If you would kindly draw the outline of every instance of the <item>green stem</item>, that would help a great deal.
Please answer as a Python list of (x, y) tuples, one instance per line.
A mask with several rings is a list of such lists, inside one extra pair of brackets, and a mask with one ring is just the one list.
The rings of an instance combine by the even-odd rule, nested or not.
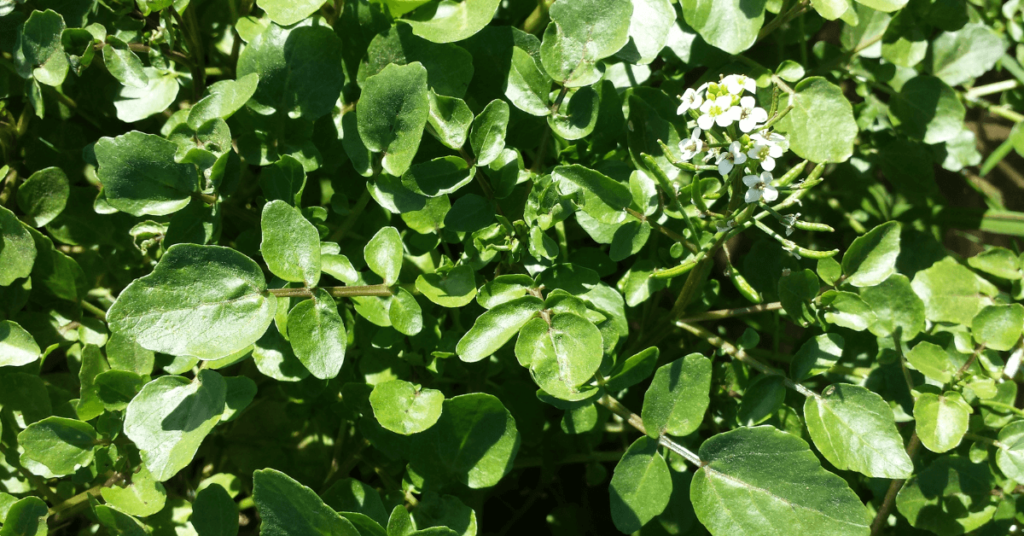
[[(882, 503), (871, 526), (871, 536), (877, 536), (888, 518), (897, 495), (902, 488), (906, 480), (902, 479), (892, 480)], [(915, 430), (908, 444), (906, 451), (912, 461), (920, 447), (920, 440)]]
[(892, 335), (895, 348), (900, 360), (900, 363), (903, 375), (908, 387), (908, 392), (912, 394), (914, 390), (914, 384), (908, 368), (906, 358), (903, 351), (901, 341), (901, 334), (902, 328), (897, 328)]
[(1015, 89), (1021, 87), (1022, 83), (1018, 80), (1012, 79), (974, 87), (964, 93), (964, 97), (968, 99), (974, 99), (985, 96)]
[(718, 320), (740, 316), (783, 309), (780, 302), (772, 302), (770, 303), (760, 304), (747, 307), (727, 309), (706, 312), (679, 319), (680, 322), (690, 323), (711, 320)]
[(97, 317), (101, 320), (106, 321), (106, 312), (99, 307), (89, 302), (83, 300), (80, 302), (82, 308)]
[(569, 252), (566, 235), (564, 220), (556, 223), (555, 226), (556, 236), (557, 236), (560, 254), (565, 262), (570, 262)]
[(537, 34), (545, 28), (549, 20), (548, 11), (555, 0), (538, 0), (536, 9), (526, 18), (521, 29), (526, 33)]
[(701, 327), (681, 321), (676, 321), (677, 326), (706, 341), (710, 344), (724, 351), (735, 359), (763, 373), (780, 377), (786, 387), (790, 388), (807, 397), (818, 397), (818, 394), (788, 378), (783, 372), (761, 362), (742, 349), (737, 347), (726, 340)]
[(970, 432), (964, 433), (964, 438), (979, 442), (985, 443), (992, 446), (1004, 450), (1008, 450), (1009, 446), (997, 440), (976, 434)]
[(810, 0), (801, 0), (785, 13), (781, 13), (770, 22), (762, 28), (757, 37), (758, 42), (762, 40), (783, 24), (791, 20), (805, 11), (810, 4)]
[(247, 510), (255, 506), (254, 498), (251, 496), (244, 498), (237, 503), (238, 510), (241, 511)]
[(1024, 410), (1017, 408), (1013, 405), (995, 401), (991, 400), (979, 399), (978, 401), (980, 405), (1012, 412), (1020, 416), (1024, 417)]
[[(647, 434), (642, 419), (623, 405), (616, 399), (609, 395), (602, 396), (597, 402), (609, 409), (643, 434)], [(702, 467), (704, 465), (697, 454), (687, 449), (663, 435), (659, 437), (659, 443), (669, 449), (678, 454), (691, 463), (698, 467)]]
[[(387, 297), (393, 295), (393, 293), (388, 285), (378, 285), (349, 286), (329, 287), (317, 287), (321, 290), (325, 290), (333, 297), (348, 297), (371, 296)], [(281, 289), (269, 289), (268, 292), (272, 295), (278, 297), (292, 297), (311, 298), (313, 294), (312, 290), (307, 288), (285, 288)]]

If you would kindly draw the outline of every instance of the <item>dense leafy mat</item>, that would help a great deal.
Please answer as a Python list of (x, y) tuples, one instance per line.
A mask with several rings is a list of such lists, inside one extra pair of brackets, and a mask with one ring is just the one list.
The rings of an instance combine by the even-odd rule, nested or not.
[(126, 0), (0, 0), (0, 536), (79, 534), (235, 536), (239, 534), (367, 536), (608, 533), (749, 535), (1006, 534), (1021, 530), (1017, 499), (1024, 490), (1024, 412), (1017, 405), (1024, 322), (1024, 213), (1017, 152), (1024, 153), (1024, 4), (1015, 0)]

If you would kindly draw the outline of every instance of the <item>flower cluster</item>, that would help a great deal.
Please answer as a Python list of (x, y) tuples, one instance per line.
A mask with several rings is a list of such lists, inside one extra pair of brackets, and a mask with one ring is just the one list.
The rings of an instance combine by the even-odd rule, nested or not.
[[(679, 143), (679, 150), (683, 161), (689, 161), (704, 152), (703, 162), (708, 163), (713, 161), (722, 177), (727, 176), (738, 166), (748, 173), (742, 179), (748, 190), (745, 195), (746, 202), (755, 203), (763, 199), (769, 203), (777, 199), (779, 193), (772, 184), (772, 172), (776, 166), (776, 159), (780, 158), (788, 148), (788, 142), (784, 136), (764, 128), (769, 113), (757, 105), (755, 98), (747, 93), (756, 93), (755, 80), (743, 75), (730, 75), (721, 79), (719, 83), (706, 83), (695, 89), (687, 89), (681, 97), (682, 102), (677, 111), (680, 115), (687, 114), (696, 119), (697, 127), (693, 129), (690, 137)], [(758, 175), (758, 166), (762, 171)]]

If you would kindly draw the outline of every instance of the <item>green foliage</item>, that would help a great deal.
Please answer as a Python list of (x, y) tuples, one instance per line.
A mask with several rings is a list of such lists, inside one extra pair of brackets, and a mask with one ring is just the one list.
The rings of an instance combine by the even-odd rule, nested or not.
[(1024, 205), (1017, 171), (1024, 148), (1024, 4), (1016, 0), (408, 0), (104, 1), (0, 0), (0, 536), (111, 534), (167, 536), (469, 536), (526, 532), (751, 535), (1012, 534), (1024, 520), (1017, 511), (1024, 470), (1024, 410), (1017, 408), (1024, 344)]

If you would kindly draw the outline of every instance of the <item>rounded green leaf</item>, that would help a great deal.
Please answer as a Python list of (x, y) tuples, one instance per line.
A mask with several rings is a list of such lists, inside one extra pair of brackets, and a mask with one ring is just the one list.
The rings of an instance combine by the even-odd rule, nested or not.
[(435, 197), (454, 192), (471, 182), (474, 176), (476, 169), (469, 166), (465, 160), (456, 156), (445, 156), (411, 166), (402, 176), (402, 185), (412, 191), (430, 197)]
[(880, 284), (874, 286), (861, 289), (860, 296), (871, 308), (875, 316), (875, 322), (868, 327), (871, 333), (879, 337), (888, 336), (894, 333), (897, 329), (901, 330), (901, 340), (911, 340), (919, 333), (925, 329), (925, 310), (923, 301), (915, 294), (907, 277), (901, 274), (893, 274)]
[(121, 370), (108, 370), (97, 375), (93, 381), (97, 394), (105, 409), (112, 411), (123, 411), (134, 397), (148, 381), (148, 377), (132, 372)]
[(538, 59), (520, 47), (513, 47), (511, 61), (505, 91), (505, 95), (513, 105), (522, 111), (535, 116), (545, 116), (550, 114), (550, 101), (549, 94), (551, 86), (551, 79), (540, 67)]
[(845, 344), (844, 337), (834, 333), (826, 333), (815, 337), (804, 343), (796, 353), (790, 367), (791, 377), (798, 382), (815, 375), (820, 374), (828, 370), (841, 358)]
[(353, 525), (325, 504), (314, 491), (281, 472), (273, 469), (264, 469), (253, 472), (253, 498), (262, 522), (259, 533), (274, 536), (308, 536), (312, 535), (335, 536), (359, 536), (360, 534)]
[(923, 340), (913, 347), (906, 355), (907, 361), (917, 370), (927, 377), (938, 382), (947, 383), (952, 379), (952, 373), (955, 368), (945, 349), (933, 343)]
[(691, 27), (708, 43), (731, 54), (739, 54), (754, 45), (764, 21), (765, 0), (728, 0), (724, 2), (713, 0), (681, 0), (682, 10), (685, 21)]
[(975, 269), (1008, 280), (1018, 280), (1024, 277), (1018, 255), (1008, 249), (1000, 247), (993, 247), (967, 259), (968, 264)]
[[(401, 22), (409, 24), (415, 34), (423, 38), (436, 43), (446, 43), (459, 41), (469, 38), (485, 27), (492, 20), (502, 0), (462, 0), (458, 2), (449, 2), (444, 9), (438, 9), (426, 20), (401, 19)], [(388, 0), (392, 2), (397, 0)]]
[(1007, 477), (1016, 481), (1024, 480), (1024, 421), (1014, 421), (999, 431), (998, 441), (1005, 446), (996, 451), (996, 462), (999, 468)]
[[(844, 162), (852, 155), (854, 142), (858, 129), (853, 113), (853, 107), (843, 94), (842, 90), (821, 77), (812, 77), (803, 80), (793, 88), (796, 92), (789, 98), (793, 109), (775, 125), (778, 130), (786, 134), (789, 139), (791, 148), (798, 156), (820, 164)], [(706, 0), (707, 4), (711, 4), (710, 0)]]
[(641, 415), (648, 436), (655, 437), (665, 434), (676, 436), (687, 436), (700, 426), (710, 401), (709, 397), (711, 381), (711, 361), (699, 353), (693, 353), (658, 368), (644, 398)]
[(923, 393), (919, 395), (915, 402), (913, 413), (916, 424), (916, 431), (923, 445), (933, 452), (940, 453), (948, 451), (958, 446), (967, 430), (972, 409), (958, 392), (946, 392), (941, 395), (930, 393)]
[(376, 384), (369, 398), (374, 416), (385, 429), (405, 436), (421, 432), (433, 426), (441, 415), (444, 395), (441, 391), (420, 388), (411, 383), (400, 380), (394, 380)]
[(975, 341), (979, 344), (983, 344), (988, 348), (999, 351), (1007, 351), (1013, 348), (1020, 338), (1024, 327), (1024, 307), (1020, 304), (1011, 304), (1009, 305), (994, 305), (986, 306), (974, 316), (971, 325), (971, 330)]
[(566, 95), (557, 113), (548, 116), (548, 124), (556, 134), (568, 140), (575, 140), (584, 138), (593, 132), (597, 124), (600, 105), (600, 94), (591, 86), (586, 86), (575, 90)]
[(900, 251), (900, 224), (896, 222), (889, 222), (876, 227), (867, 233), (854, 240), (843, 256), (842, 262), (843, 272), (850, 284), (857, 287), (870, 287), (880, 284), (896, 271), (896, 261)]
[(149, 83), (149, 77), (142, 62), (123, 40), (115, 36), (107, 36), (102, 52), (103, 60), (108, 72), (124, 85), (142, 89), (146, 88)]
[(980, 22), (974, 22), (966, 25), (954, 32), (944, 32), (932, 41), (931, 52), (931, 72), (950, 86), (955, 86), (969, 81), (989, 71), (1006, 52), (1006, 48), (1002, 38), (994, 29)]
[(44, 11), (33, 10), (18, 32), (14, 46), (13, 55), (18, 74), (24, 78), (31, 76), (40, 83), (50, 86), (58, 86), (63, 83), (69, 68), (68, 60), (63, 49), (61, 39), (65, 26), (64, 18), (55, 11), (48, 9)]
[(799, 436), (786, 433), (770, 426), (740, 428), (713, 436), (700, 446), (699, 455), (703, 465), (694, 475), (690, 487), (690, 496), (697, 519), (715, 536), (759, 536), (769, 531), (781, 534), (792, 533), (797, 526), (803, 533), (836, 536), (864, 536), (869, 533), (870, 517), (860, 500), (843, 479), (823, 469), (817, 457)]
[(992, 488), (992, 474), (987, 464), (976, 464), (965, 458), (953, 455), (938, 458), (917, 475), (905, 483), (896, 498), (897, 509), (914, 527), (934, 532), (942, 536), (953, 536), (971, 532), (987, 522), (997, 509), (989, 500)]
[(520, 442), (515, 420), (497, 397), (482, 393), (472, 393), (451, 398), (444, 401), (441, 416), (436, 424), (422, 433), (410, 437), (414, 440), (410, 445), (410, 465), (413, 470), (424, 477), (458, 482), (472, 489), (480, 489), (494, 486), (511, 470)]
[(408, 336), (414, 336), (422, 330), (423, 324), (422, 309), (413, 294), (404, 288), (399, 287), (394, 291), (394, 295), (387, 300), (388, 317), (392, 326), (399, 332)]
[(341, 57), (342, 42), (333, 30), (314, 19), (308, 24), (301, 24), (287, 28), (272, 23), (259, 35), (248, 43), (238, 58), (236, 76), (240, 79), (255, 72), (259, 77), (259, 83), (248, 105), (259, 114), (266, 115), (277, 113), (312, 120), (330, 112), (338, 100), (344, 81)]
[(261, 219), (262, 239), (260, 249), (271, 272), (286, 281), (301, 282), (308, 287), (314, 287), (319, 281), (321, 270), (321, 255), (319, 235), (315, 226), (307, 220), (298, 209), (281, 200), (274, 200), (264, 206)]
[(227, 119), (244, 106), (255, 93), (260, 80), (258, 73), (251, 73), (234, 80), (223, 80), (210, 85), (207, 89), (208, 95), (204, 97), (189, 110), (187, 123), (193, 130), (197, 130), (208, 121), (216, 118)]
[(217, 359), (234, 353), (252, 344), (261, 337), (274, 318), (278, 300), (267, 294), (264, 276), (258, 265), (243, 254), (225, 247), (179, 244), (169, 248), (151, 274), (132, 282), (121, 294), (106, 315), (113, 334), (121, 333), (134, 339), (143, 348), (176, 356), (189, 355), (204, 359)]
[(786, 393), (786, 386), (782, 376), (774, 375), (763, 375), (756, 378), (744, 391), (737, 417), (740, 423), (747, 426), (752, 426), (763, 422), (775, 414), (783, 405)]
[(347, 343), (347, 335), (344, 323), (338, 312), (337, 304), (332, 296), (322, 289), (315, 289), (313, 299), (302, 301), (288, 313), (287, 332), (295, 355), (314, 377), (321, 379), (329, 379), (337, 376), (343, 364)]
[(429, 112), (428, 121), (439, 141), (447, 147), (457, 150), (465, 145), (469, 134), (469, 130), (474, 118), (473, 113), (465, 101), (459, 98), (443, 96), (429, 91)]
[(176, 76), (169, 72), (163, 72), (151, 67), (145, 67), (144, 71), (147, 77), (147, 84), (143, 87), (123, 86), (119, 91), (117, 100), (113, 101), (119, 120), (126, 122), (138, 122), (167, 109), (174, 101), (178, 95), (179, 85)]
[(908, 3), (908, 0), (856, 0), (860, 3), (872, 9), (884, 12), (892, 12), (902, 8)]
[(155, 135), (133, 131), (115, 138), (101, 138), (95, 145), (95, 154), (99, 167), (96, 173), (102, 185), (105, 198), (112, 207), (136, 216), (170, 214), (183, 208), (189, 203), (192, 193), (198, 189), (199, 184), (195, 166), (191, 164), (179, 164), (173, 159), (178, 147), (173, 143)]
[(672, 494), (672, 480), (668, 465), (658, 450), (659, 444), (657, 440), (647, 437), (640, 437), (630, 446), (616, 465), (609, 487), (611, 516), (617, 529), (627, 535), (639, 531), (641, 527), (664, 511)]
[(264, 10), (269, 18), (275, 23), (282, 26), (289, 26), (304, 19), (317, 11), (324, 4), (325, 0), (260, 0), (258, 4), (260, 8)]
[(927, 269), (918, 272), (912, 282), (912, 287), (925, 304), (926, 319), (936, 322), (950, 322), (969, 325), (979, 310), (992, 303), (991, 297), (997, 294), (996, 287), (950, 257), (946, 257)]
[(47, 224), (59, 215), (64, 209), (70, 193), (69, 183), (64, 171), (57, 167), (49, 167), (36, 172), (19, 185), (17, 192), (17, 200), (19, 208), (26, 216), (26, 223), (38, 228)]
[(475, 272), (469, 264), (463, 264), (456, 267), (430, 274), (423, 274), (417, 277), (415, 284), (417, 290), (424, 296), (432, 302), (443, 307), (452, 308), (463, 307), (472, 301), (477, 295)]
[(882, 397), (862, 387), (846, 384), (834, 384), (826, 389), (821, 396), (808, 396), (804, 405), (804, 418), (811, 438), (825, 458), (839, 469), (857, 471), (870, 477), (895, 479), (909, 477), (913, 471), (913, 464), (906, 453), (902, 438), (897, 431), (892, 410)]
[(463, 99), (474, 73), (474, 67), (471, 54), (460, 46), (452, 44), (437, 44), (414, 35), (410, 27), (406, 25), (393, 26), (376, 35), (367, 48), (365, 58), (360, 65), (357, 79), (361, 83), (369, 76), (377, 74), (389, 64), (404, 65), (414, 62), (420, 62), (427, 71), (427, 82), (432, 94)]
[(396, 283), (401, 270), (403, 255), (403, 247), (400, 233), (393, 227), (384, 227), (373, 236), (364, 248), (364, 257), (369, 268), (383, 279), (385, 285), (392, 285)]
[(0, 205), (0, 245), (0, 286), (8, 286), (18, 279), (27, 277), (32, 273), (34, 262), (37, 256), (37, 249), (32, 236), (25, 227), (13, 213)]
[(630, 41), (618, 52), (617, 56), (632, 64), (650, 64), (655, 60), (668, 41), (670, 32), (676, 21), (676, 13), (670, 0), (634, 0), (633, 5), (633, 12), (631, 16), (629, 31)]
[(889, 111), (895, 125), (909, 137), (930, 144), (943, 143), (953, 139), (962, 132), (966, 111), (955, 91), (935, 76), (921, 75), (907, 81), (889, 103)]
[[(166, 491), (163, 485), (155, 480), (148, 470), (143, 466), (131, 475), (130, 482), (126, 487), (117, 486), (105, 487), (101, 489), (101, 495), (106, 503), (129, 515), (143, 517), (155, 514), (162, 510), (166, 502)], [(237, 514), (234, 519), (237, 526)]]
[(238, 508), (227, 491), (221, 485), (212, 485), (197, 492), (192, 508), (192, 515), (189, 521), (199, 536), (237, 536), (239, 528)]
[(399, 178), (409, 168), (418, 149), (430, 111), (426, 70), (418, 61), (404, 66), (390, 64), (379, 73), (365, 80), (358, 107), (357, 122), (359, 135), (367, 148), (374, 153), (384, 153), (382, 164), (384, 171)]
[(49, 533), (46, 521), (49, 514), (49, 510), (45, 502), (38, 497), (30, 496), (17, 501), (11, 505), (5, 517), (4, 524), (0, 529), (0, 536), (45, 536)]
[(632, 203), (632, 196), (628, 186), (589, 168), (575, 164), (556, 167), (552, 173), (552, 177), (563, 195), (575, 195), (577, 203), (591, 216), (604, 223), (613, 224), (622, 222), (626, 216), (625, 210)]
[(543, 308), (543, 300), (533, 296), (524, 296), (495, 306), (478, 317), (471, 328), (462, 338), (457, 345), (456, 352), (463, 361), (471, 363), (485, 359), (499, 349), (520, 330), (523, 325)]
[(474, 121), (469, 136), (469, 140), (475, 156), (477, 166), (486, 166), (498, 158), (505, 146), (505, 136), (509, 120), (510, 108), (504, 100), (493, 100), (477, 116)]
[(49, 417), (30, 425), (18, 435), (18, 444), (25, 450), (21, 455), (22, 464), (28, 461), (42, 464), (55, 475), (60, 476), (73, 474), (79, 469), (92, 464), (97, 435), (93, 427), (85, 422), (59, 417)]
[(211, 370), (202, 370), (194, 381), (180, 376), (163, 376), (147, 384), (132, 401), (125, 412), (124, 432), (139, 448), (143, 462), (157, 482), (165, 482), (191, 463), (202, 441), (219, 421), (225, 406), (226, 387), (223, 379), (218, 373)]
[(38, 345), (30, 333), (23, 328), (18, 323), (8, 320), (0, 321), (0, 367), (10, 366), (17, 367), (31, 363), (40, 358), (41, 351)]
[(634, 5), (628, 0), (577, 0), (570, 2), (557, 2), (551, 6), (549, 13), (551, 21), (545, 32), (540, 51), (542, 65), (549, 76), (566, 87), (578, 87), (587, 86), (599, 81), (603, 68), (597, 69), (598, 61), (614, 54), (626, 45), (629, 38), (630, 19)]

